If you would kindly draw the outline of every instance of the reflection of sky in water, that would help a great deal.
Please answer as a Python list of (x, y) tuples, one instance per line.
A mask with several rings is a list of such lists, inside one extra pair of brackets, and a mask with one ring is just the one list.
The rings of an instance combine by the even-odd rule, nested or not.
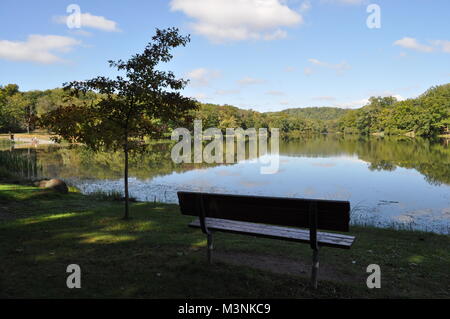
[[(279, 171), (275, 174), (265, 175), (260, 173), (260, 167), (268, 165), (257, 162), (244, 161), (234, 165), (222, 165), (209, 168), (192, 170), (181, 173), (173, 173), (147, 180), (130, 179), (130, 194), (138, 200), (151, 201), (155, 200), (177, 204), (176, 192), (180, 190), (291, 197), (347, 200), (351, 202), (353, 220), (357, 222), (384, 225), (394, 222), (407, 224), (407, 227), (448, 233), (450, 221), (450, 186), (444, 185), (437, 186), (429, 184), (420, 173), (413, 169), (397, 168), (393, 171), (372, 171), (368, 169), (369, 164), (355, 157), (348, 156), (334, 157), (296, 157), (280, 156)], [(123, 191), (123, 180), (90, 180), (72, 182), (84, 192), (89, 193), (97, 190), (110, 191)]]

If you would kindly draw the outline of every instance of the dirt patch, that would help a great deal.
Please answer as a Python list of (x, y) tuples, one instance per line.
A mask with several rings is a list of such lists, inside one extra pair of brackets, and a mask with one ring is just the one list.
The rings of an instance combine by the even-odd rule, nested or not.
[[(311, 273), (311, 261), (302, 259), (295, 260), (279, 256), (271, 256), (248, 253), (228, 251), (223, 251), (215, 250), (213, 253), (213, 261), (215, 260), (236, 265), (243, 265), (262, 270), (269, 271), (274, 273), (295, 275), (309, 278)], [(352, 282), (361, 281), (361, 278), (357, 278), (340, 272), (336, 270), (330, 265), (323, 263), (320, 266), (318, 278), (328, 280), (340, 282)]]

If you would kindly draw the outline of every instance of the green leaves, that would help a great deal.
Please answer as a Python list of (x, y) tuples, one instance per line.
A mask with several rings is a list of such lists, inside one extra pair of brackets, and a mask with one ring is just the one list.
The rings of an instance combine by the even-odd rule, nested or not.
[(358, 133), (367, 134), (377, 132), (383, 132), (387, 134), (399, 134), (411, 132), (415, 135), (424, 136), (431, 136), (443, 133), (447, 129), (450, 119), (450, 84), (443, 85), (431, 88), (418, 98), (399, 101), (392, 97), (373, 97), (369, 99), (370, 103), (362, 108), (347, 114), (340, 120), (340, 126), (342, 131), (352, 131)]
[(22, 131), (26, 129), (28, 130), (33, 126), (36, 115), (36, 101), (43, 93), (39, 91), (20, 92), (19, 87), (15, 84), (9, 84), (4, 87), (0, 87), (0, 131)]
[[(189, 37), (181, 36), (176, 28), (171, 28), (164, 30), (156, 29), (156, 34), (145, 48), (143, 52), (133, 55), (129, 60), (109, 61), (109, 65), (117, 69), (120, 74), (114, 78), (100, 76), (84, 81), (75, 81), (64, 84), (64, 89), (67, 93), (67, 103), (42, 116), (41, 124), (68, 141), (82, 143), (92, 150), (96, 151), (104, 149), (108, 151), (123, 150), (125, 156), (124, 167), (125, 218), (128, 219), (128, 156), (130, 152), (145, 152), (145, 137), (159, 137), (172, 126), (188, 126), (189, 112), (197, 107), (196, 101), (181, 95), (178, 91), (184, 88), (187, 83), (185, 79), (177, 79), (173, 73), (156, 69), (159, 64), (169, 62), (173, 57), (170, 51), (179, 46), (185, 46), (189, 41)], [(90, 94), (95, 94), (95, 99), (85, 99)]]
[[(96, 150), (101, 148), (116, 149), (123, 148), (132, 149), (141, 145), (145, 136), (161, 136), (162, 132), (167, 132), (170, 125), (186, 125), (189, 111), (196, 108), (196, 104), (194, 100), (184, 97), (177, 91), (185, 87), (187, 81), (183, 79), (177, 79), (172, 72), (158, 70), (157, 66), (172, 59), (171, 50), (179, 46), (185, 46), (190, 40), (188, 36), (180, 36), (176, 27), (163, 30), (157, 29), (156, 34), (142, 52), (134, 55), (128, 60), (109, 61), (109, 65), (122, 73), (114, 78), (100, 76), (84, 81), (75, 81), (64, 84), (64, 89), (72, 102), (59, 107), (55, 110), (43, 116), (41, 123), (56, 133), (71, 141), (81, 142)], [(90, 92), (95, 93), (95, 99), (85, 99)]]

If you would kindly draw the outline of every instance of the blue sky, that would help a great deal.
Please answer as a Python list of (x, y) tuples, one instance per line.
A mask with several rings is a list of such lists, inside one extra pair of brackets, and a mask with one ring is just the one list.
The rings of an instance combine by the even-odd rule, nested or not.
[[(141, 51), (154, 33), (155, 28), (178, 27), (183, 34), (191, 34), (191, 43), (186, 47), (175, 50), (173, 61), (162, 67), (173, 70), (178, 76), (192, 79), (184, 94), (203, 102), (235, 105), (242, 108), (270, 111), (294, 107), (318, 106), (361, 107), (371, 95), (393, 95), (401, 99), (417, 96), (431, 86), (450, 82), (450, 1), (446, 0), (304, 0), (158, 0), (146, 1), (138, 0), (116, 1), (97, 0), (81, 1), (42, 0), (38, 1), (2, 0), (0, 4), (0, 84), (17, 83), (22, 90), (58, 88), (66, 81), (83, 80), (99, 75), (114, 76), (115, 72), (106, 64), (109, 59), (125, 59), (133, 54)], [(69, 28), (66, 23), (67, 7), (75, 3), (81, 10), (81, 28)], [(372, 13), (366, 12), (369, 4), (377, 4), (381, 11), (381, 28), (368, 28), (366, 20)]]

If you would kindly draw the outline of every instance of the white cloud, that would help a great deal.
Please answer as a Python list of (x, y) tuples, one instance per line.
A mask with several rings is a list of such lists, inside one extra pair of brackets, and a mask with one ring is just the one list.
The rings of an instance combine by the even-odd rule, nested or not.
[(356, 5), (362, 4), (367, 2), (367, 0), (338, 0), (338, 2), (345, 4), (349, 4)]
[(309, 61), (309, 62), (317, 66), (335, 70), (338, 73), (336, 74), (341, 74), (346, 70), (347, 70), (351, 69), (350, 65), (346, 62), (345, 61), (338, 64), (333, 64), (321, 61), (312, 58), (307, 60)]
[(29, 35), (26, 41), (16, 41), (0, 40), (0, 58), (15, 61), (28, 61), (47, 64), (58, 62), (63, 62), (64, 60), (53, 53), (55, 52), (66, 53), (70, 51), (73, 47), (81, 44), (81, 41), (69, 37), (53, 35)]
[(287, 32), (283, 30), (279, 29), (278, 29), (271, 33), (268, 33), (264, 34), (263, 39), (268, 41), (273, 40), (285, 38), (287, 37)]
[(407, 99), (405, 98), (399, 94), (395, 94), (391, 95), (394, 97), (399, 101), (403, 101)]
[(444, 40), (436, 40), (432, 42), (434, 45), (440, 47), (441, 50), (446, 53), (450, 53), (450, 41)]
[(359, 5), (363, 4), (368, 3), (368, 0), (322, 0), (322, 2), (333, 3), (335, 3), (347, 5)]
[(278, 96), (285, 95), (285, 93), (281, 91), (273, 90), (269, 90), (271, 91), (267, 91), (266, 94), (269, 95)]
[(361, 4), (367, 2), (367, 0), (339, 0), (339, 2), (346, 4)]
[(308, 0), (305, 1), (301, 3), (299, 11), (302, 13), (304, 13), (310, 10), (312, 6), (311, 5), (310, 1)]
[(197, 68), (187, 73), (186, 76), (192, 81), (192, 85), (197, 87), (204, 86), (208, 86), (210, 83), (210, 81), (219, 77), (220, 77), (220, 73), (219, 71), (211, 70), (204, 68)]
[(251, 39), (257, 39), (272, 40), (287, 37), (287, 32), (280, 28), (294, 26), (303, 23), (303, 18), (301, 14), (288, 7), (283, 0), (177, 0), (171, 0), (170, 7), (172, 11), (181, 11), (195, 21), (190, 25), (195, 32), (207, 37), (211, 42), (237, 41)]
[(314, 70), (313, 69), (309, 67), (305, 67), (304, 70), (304, 74), (308, 76), (313, 74), (314, 72)]
[(446, 53), (450, 53), (450, 41), (446, 40), (436, 40), (428, 41), (431, 45), (425, 45), (420, 43), (417, 39), (409, 37), (405, 37), (401, 39), (394, 42), (394, 45), (413, 50), (421, 52), (429, 53), (439, 51)]
[(235, 89), (231, 89), (229, 90), (216, 90), (215, 93), (217, 95), (224, 95), (239, 94), (240, 92), (240, 90)]
[(394, 45), (409, 49), (416, 50), (416, 51), (425, 52), (429, 53), (434, 51), (433, 47), (421, 44), (414, 38), (406, 37), (403, 38), (394, 42)]
[(237, 81), (239, 85), (243, 86), (245, 85), (249, 85), (265, 83), (266, 81), (262, 79), (260, 79), (249, 77), (244, 77), (244, 78)]
[[(96, 29), (109, 32), (116, 32), (120, 31), (117, 22), (108, 19), (102, 16), (96, 16), (89, 13), (81, 13), (81, 27), (84, 27)], [(55, 16), (53, 20), (57, 23), (66, 24), (68, 16)]]
[(334, 104), (335, 107), (346, 108), (353, 109), (362, 107), (368, 104), (369, 102), (368, 98), (363, 99), (347, 102), (339, 103)]

